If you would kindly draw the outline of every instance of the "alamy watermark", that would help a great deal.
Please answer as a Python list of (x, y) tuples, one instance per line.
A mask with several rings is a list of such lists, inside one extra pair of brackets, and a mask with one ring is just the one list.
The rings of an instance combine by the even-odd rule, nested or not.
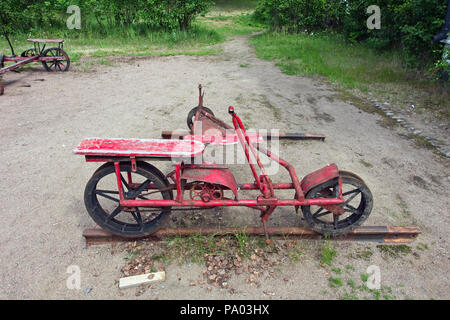
[(66, 281), (66, 287), (70, 290), (80, 290), (81, 288), (81, 274), (80, 267), (77, 265), (71, 265), (67, 267), (66, 272), (66, 273), (70, 274)]
[(376, 290), (380, 289), (381, 285), (381, 272), (379, 267), (375, 265), (370, 265), (366, 270), (367, 275), (368, 273), (368, 278), (366, 282), (366, 286), (370, 289), (374, 289)]
[(366, 24), (367, 28), (371, 30), (376, 29), (381, 29), (381, 11), (379, 6), (375, 5), (371, 5), (367, 8), (366, 12), (367, 14), (371, 14), (368, 18), (366, 22)]
[[(277, 161), (268, 157), (264, 152), (258, 152), (257, 149), (266, 150), (270, 149), (271, 154), (280, 156), (280, 151), (279, 130), (275, 129), (268, 130), (264, 129), (254, 130), (253, 129), (245, 130), (250, 143), (247, 142), (243, 132), (241, 136), (244, 142), (247, 152), (242, 148), (241, 141), (236, 131), (232, 129), (226, 129), (224, 134), (216, 128), (211, 128), (204, 130), (202, 121), (195, 121), (193, 134), (184, 137), (184, 140), (191, 140), (201, 142), (208, 145), (201, 155), (191, 158), (186, 158), (182, 161), (186, 164), (198, 164), (207, 163), (224, 164), (228, 165), (233, 164), (244, 164), (249, 163), (255, 166), (259, 166), (252, 150), (257, 153), (260, 162), (264, 167), (265, 171), (269, 176), (278, 173), (280, 165)], [(174, 163), (179, 162), (178, 156), (172, 156), (171, 159)], [(270, 148), (268, 140), (263, 138), (270, 136)], [(195, 145), (192, 145), (192, 151), (195, 151)], [(249, 158), (247, 161), (246, 152)]]
[(72, 5), (68, 7), (66, 12), (72, 15), (68, 17), (68, 18), (66, 22), (67, 28), (71, 30), (76, 29), (80, 30), (81, 28), (81, 12), (80, 8), (76, 5)]

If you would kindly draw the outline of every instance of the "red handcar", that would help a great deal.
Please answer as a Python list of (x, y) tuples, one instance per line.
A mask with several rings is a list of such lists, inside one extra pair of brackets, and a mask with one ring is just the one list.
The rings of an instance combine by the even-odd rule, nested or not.
[[(331, 164), (305, 176), (302, 180), (298, 178), (293, 166), (264, 147), (259, 136), (254, 134), (247, 134), (244, 125), (231, 105), (228, 110), (233, 122), (233, 132), (228, 134), (225, 139), (202, 134), (198, 136), (192, 135), (183, 140), (141, 139), (107, 139), (93, 138), (85, 139), (75, 148), (74, 153), (85, 156), (87, 162), (106, 162), (95, 171), (86, 185), (84, 199), (87, 211), (98, 225), (114, 234), (125, 237), (140, 237), (149, 235), (161, 228), (173, 210), (207, 209), (217, 207), (244, 206), (258, 211), (265, 231), (267, 220), (278, 206), (292, 206), (297, 211), (300, 207), (306, 221), (312, 229), (325, 235), (334, 236), (345, 234), (365, 221), (371, 212), (373, 203), (372, 194), (362, 179), (354, 173), (339, 170), (335, 164)], [(254, 178), (253, 182), (238, 184), (230, 170), (226, 166), (202, 161), (205, 144), (217, 141), (222, 144), (239, 142), (243, 149), (251, 171)], [(259, 152), (277, 162), (288, 171), (291, 182), (274, 183), (267, 174), (260, 160)], [(173, 160), (175, 169), (166, 175), (147, 161)], [(203, 113), (216, 123), (231, 128), (204, 110), (201, 103), (195, 113), (196, 120)], [(254, 198), (247, 199), (240, 196), (240, 190), (256, 190), (260, 194)], [(277, 190), (292, 190), (293, 198), (287, 199), (277, 197)]]

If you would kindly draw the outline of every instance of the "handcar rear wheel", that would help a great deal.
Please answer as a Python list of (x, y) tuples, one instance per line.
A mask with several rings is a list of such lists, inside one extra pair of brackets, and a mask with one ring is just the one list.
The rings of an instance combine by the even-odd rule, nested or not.
[[(96, 171), (86, 185), (84, 197), (86, 209), (94, 221), (101, 227), (116, 235), (127, 237), (139, 237), (149, 235), (155, 232), (162, 227), (169, 217), (171, 211), (171, 207), (158, 207), (154, 208), (142, 207), (121, 207), (119, 204), (119, 195), (114, 165), (111, 163), (106, 163)], [(140, 200), (173, 200), (173, 194), (169, 187), (169, 183), (158, 169), (146, 163), (138, 162), (137, 167), (137, 171), (133, 172), (130, 163), (120, 163), (121, 180), (123, 191), (126, 198)], [(138, 190), (141, 186), (145, 186), (142, 191), (136, 194), (132, 195), (133, 191)], [(131, 184), (129, 179), (131, 176)]]
[[(365, 184), (363, 180), (356, 175), (352, 173), (340, 170), (339, 174), (342, 179), (343, 196), (346, 202), (341, 206), (346, 211), (341, 215), (336, 215), (325, 209), (319, 206), (314, 205), (308, 206), (302, 206), (304, 218), (312, 229), (324, 235), (331, 236), (335, 236), (342, 235), (347, 233), (356, 227), (361, 225), (368, 217), (371, 212), (373, 205), (373, 198), (369, 189)], [(319, 185), (311, 190), (306, 194), (306, 198), (334, 198), (338, 188), (338, 177)]]
[[(198, 106), (196, 107), (195, 107), (188, 113), (187, 120), (187, 125), (190, 130), (192, 128), (196, 113), (199, 108)], [(206, 107), (202, 107), (203, 110), (208, 113), (212, 115), (214, 115), (213, 111), (210, 109)]]
[[(50, 48), (46, 50), (45, 50), (42, 55), (44, 57), (53, 57), (56, 59), (50, 60), (42, 61), (42, 63), (45, 69), (49, 72), (64, 72), (69, 70), (70, 65), (70, 61), (69, 57), (65, 51), (59, 48)], [(64, 58), (60, 60), (55, 58), (57, 58), (57, 57), (61, 57)]]

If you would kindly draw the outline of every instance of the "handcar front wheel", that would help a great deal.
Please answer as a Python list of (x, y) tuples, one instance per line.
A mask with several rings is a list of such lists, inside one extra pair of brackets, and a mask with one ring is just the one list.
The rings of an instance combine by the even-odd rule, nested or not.
[[(101, 227), (116, 235), (127, 237), (139, 237), (149, 235), (155, 232), (162, 227), (169, 217), (172, 207), (124, 207), (120, 206), (119, 194), (114, 164), (112, 163), (106, 163), (98, 169), (87, 183), (84, 196), (86, 209), (94, 221)], [(124, 195), (130, 199), (135, 200), (173, 200), (173, 194), (167, 181), (159, 170), (149, 164), (148, 163), (138, 163), (136, 172), (133, 172), (130, 163), (120, 163), (120, 178)]]

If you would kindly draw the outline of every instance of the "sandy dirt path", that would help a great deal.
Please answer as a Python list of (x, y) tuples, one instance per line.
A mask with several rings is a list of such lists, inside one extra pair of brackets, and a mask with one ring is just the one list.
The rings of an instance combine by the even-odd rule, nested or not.
[[(300, 177), (334, 161), (340, 168), (358, 173), (366, 182), (374, 195), (374, 210), (364, 225), (418, 225), (424, 232), (412, 246), (413, 254), (393, 259), (385, 259), (373, 243), (336, 243), (337, 257), (336, 266), (352, 265), (355, 280), (370, 265), (380, 266), (383, 285), (390, 286), (396, 298), (450, 298), (449, 267), (449, 231), (450, 201), (447, 193), (450, 188), (449, 161), (437, 158), (429, 151), (417, 147), (398, 132), (379, 126), (380, 116), (366, 113), (336, 98), (332, 89), (326, 84), (307, 78), (282, 74), (272, 62), (258, 60), (244, 35), (224, 43), (222, 55), (213, 57), (191, 57), (183, 56), (130, 59), (113, 67), (101, 67), (94, 73), (71, 72), (63, 74), (51, 74), (40, 71), (40, 67), (18, 74), (10, 73), (5, 76), (6, 94), (0, 98), (2, 114), (0, 123), (2, 218), (0, 229), (0, 299), (48, 298), (55, 299), (136, 298), (133, 290), (127, 290), (122, 297), (113, 279), (120, 277), (125, 254), (112, 255), (110, 246), (99, 246), (86, 249), (81, 234), (84, 228), (96, 226), (85, 211), (83, 200), (84, 186), (98, 165), (85, 163), (83, 158), (72, 154), (72, 150), (83, 137), (125, 137), (158, 138), (162, 130), (185, 129), (185, 116), (197, 101), (197, 84), (202, 83), (206, 90), (206, 104), (220, 118), (230, 122), (226, 107), (233, 105), (249, 128), (276, 128), (292, 132), (324, 133), (327, 137), (325, 142), (282, 142), (279, 154), (292, 163)], [(201, 279), (202, 266), (194, 264), (171, 265), (166, 268), (167, 280), (163, 285), (155, 285), (138, 298), (145, 299), (229, 299), (233, 298), (312, 299), (338, 298), (340, 293), (330, 288), (323, 269), (318, 266), (318, 256), (305, 254), (300, 261), (283, 263), (277, 271), (281, 276), (266, 280), (261, 287), (250, 287), (238, 276), (233, 276), (229, 284), (235, 290), (188, 286), (191, 280)], [(245, 210), (226, 209), (223, 213), (225, 225), (257, 224), (256, 216)], [(304, 223), (291, 207), (276, 210), (269, 222), (273, 225), (298, 225)], [(68, 265), (79, 265), (81, 272), (81, 290), (69, 290), (66, 286)], [(240, 182), (251, 181), (248, 167), (238, 165), (232, 169)], [(373, 253), (368, 259), (350, 258), (351, 254), (364, 247)], [(287, 173), (280, 171), (274, 181), (288, 181)], [(170, 166), (162, 162), (161, 170), (167, 174)], [(269, 296), (263, 293), (269, 289), (274, 293)], [(32, 87), (20, 87), (26, 82)]]

